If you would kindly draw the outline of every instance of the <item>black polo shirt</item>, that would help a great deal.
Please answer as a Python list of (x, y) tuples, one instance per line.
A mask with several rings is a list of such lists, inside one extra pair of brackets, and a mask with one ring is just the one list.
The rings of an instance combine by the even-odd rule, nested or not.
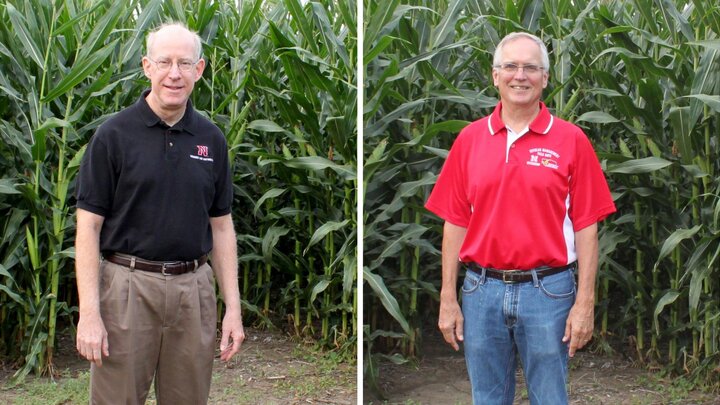
[(125, 253), (151, 260), (192, 260), (212, 250), (212, 234), (209, 218), (230, 214), (232, 199), (232, 185), (225, 137), (219, 128), (195, 111), (189, 101), (183, 118), (172, 127), (168, 127), (151, 109), (145, 99), (150, 90), (146, 90), (135, 104), (119, 112), (100, 126), (89, 143), (81, 164), (76, 187), (77, 207), (105, 217), (100, 238), (100, 251)]

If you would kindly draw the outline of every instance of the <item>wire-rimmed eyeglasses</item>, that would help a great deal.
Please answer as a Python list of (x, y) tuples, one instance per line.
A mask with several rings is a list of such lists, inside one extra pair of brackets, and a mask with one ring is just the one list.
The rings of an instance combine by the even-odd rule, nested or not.
[(544, 70), (544, 67), (538, 65), (532, 64), (520, 65), (513, 63), (504, 63), (499, 65), (495, 65), (494, 68), (500, 69), (503, 73), (514, 74), (520, 69), (526, 74), (530, 75), (532, 74), (536, 74)]
[[(157, 61), (147, 56), (148, 59), (156, 65), (157, 69), (161, 71), (165, 71), (170, 70), (175, 62), (171, 60), (162, 59)], [(186, 72), (190, 72), (193, 68), (198, 62), (198, 61), (193, 62), (188, 60), (180, 60), (176, 62), (176, 63), (180, 71)]]

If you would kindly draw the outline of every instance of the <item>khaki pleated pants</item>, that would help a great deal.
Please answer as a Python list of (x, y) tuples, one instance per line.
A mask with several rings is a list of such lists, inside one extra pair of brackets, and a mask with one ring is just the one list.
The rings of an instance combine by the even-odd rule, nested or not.
[(212, 372), (216, 332), (216, 299), (213, 272), (207, 263), (193, 272), (171, 276), (137, 270), (132, 271), (127, 267), (103, 261), (100, 272), (100, 295), (101, 315), (108, 333), (109, 357), (103, 359), (102, 366), (91, 365), (90, 403), (94, 405), (118, 404), (135, 405), (144, 404), (154, 377), (157, 405), (207, 404)]

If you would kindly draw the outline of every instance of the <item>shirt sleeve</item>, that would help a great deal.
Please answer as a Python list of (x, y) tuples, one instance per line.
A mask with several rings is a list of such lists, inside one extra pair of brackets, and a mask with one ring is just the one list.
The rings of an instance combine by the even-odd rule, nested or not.
[(461, 132), (451, 148), (441, 171), (430, 195), (424, 207), (446, 221), (461, 227), (467, 228), (469, 224), (471, 215), (471, 206), (466, 192), (467, 186), (466, 154), (467, 152), (463, 146), (463, 132)]
[(616, 211), (608, 185), (601, 167), (589, 139), (579, 129), (576, 138), (576, 157), (570, 180), (570, 205), (569, 214), (576, 232), (602, 220)]
[(215, 175), (215, 196), (209, 211), (210, 217), (219, 217), (229, 214), (231, 211), (233, 196), (233, 189), (231, 168), (229, 161), (227, 144), (224, 137), (221, 136), (222, 140), (220, 144), (219, 152), (216, 156)]
[(104, 217), (108, 215), (112, 208), (112, 203), (117, 180), (113, 174), (115, 171), (113, 167), (112, 157), (107, 146), (100, 136), (102, 130), (98, 128), (98, 131), (91, 139), (83, 156), (77, 178), (76, 187), (76, 207)]

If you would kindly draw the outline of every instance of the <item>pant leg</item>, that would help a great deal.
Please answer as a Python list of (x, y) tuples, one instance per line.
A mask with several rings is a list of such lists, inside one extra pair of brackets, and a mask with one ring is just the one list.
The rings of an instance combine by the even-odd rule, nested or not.
[(510, 330), (506, 324), (503, 308), (505, 296), (505, 285), (501, 282), (467, 271), (462, 290), (462, 307), (464, 319), (464, 346), (465, 357), (472, 388), (473, 403), (477, 405), (490, 405), (495, 404), (512, 405), (515, 391), (515, 380), (516, 358)]
[(162, 285), (155, 279), (140, 271), (131, 271), (126, 267), (104, 261), (100, 268), (100, 306), (101, 316), (108, 334), (109, 357), (103, 358), (102, 367), (91, 365), (90, 403), (100, 405), (109, 404), (116, 405), (120, 404), (135, 405), (144, 404), (154, 375), (159, 354), (162, 322), (160, 310), (164, 304)]
[(521, 289), (518, 310), (518, 318), (515, 330), (515, 339), (523, 366), (528, 388), (528, 395), (532, 405), (560, 405), (568, 403), (567, 387), (568, 367), (568, 345), (562, 342), (567, 318), (575, 297), (575, 280), (571, 270), (545, 277), (534, 283), (524, 283)]
[(159, 361), (155, 383), (156, 396), (159, 405), (198, 404), (206, 404), (208, 400), (216, 340), (217, 318), (215, 284), (212, 270), (208, 264), (201, 266), (196, 272), (167, 277), (168, 312), (163, 330)]

